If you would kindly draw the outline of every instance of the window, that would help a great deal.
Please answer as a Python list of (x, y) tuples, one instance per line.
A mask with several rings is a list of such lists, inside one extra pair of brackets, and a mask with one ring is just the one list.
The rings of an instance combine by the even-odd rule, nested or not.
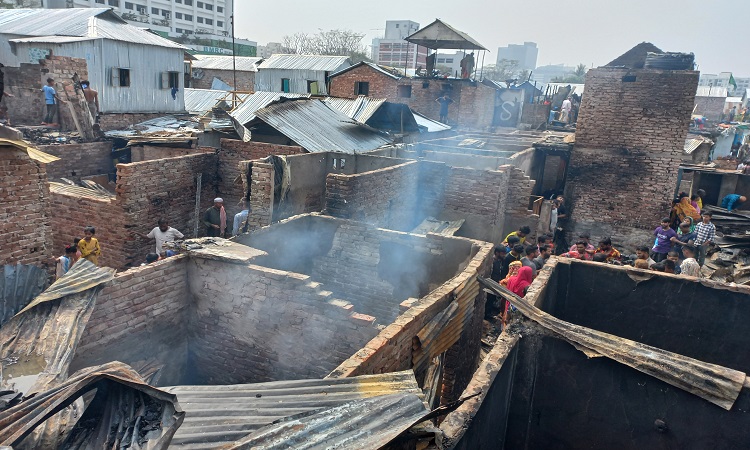
[(188, 21), (192, 21), (193, 20), (193, 16), (188, 14), (185, 14), (184, 16), (184, 20)]
[(399, 28), (400, 24), (396, 24), (396, 28)]
[(366, 96), (369, 95), (369, 82), (365, 82), (357, 81), (359, 82), (355, 82), (354, 95), (362, 95)]
[(223, 7), (221, 6), (217, 6), (217, 12), (219, 13), (223, 13)]
[(104, 4), (104, 0), (96, 0), (96, 3), (103, 4)]
[(133, 10), (134, 8), (134, 4), (129, 2), (125, 2), (125, 9), (129, 10)]
[(167, 10), (162, 9), (161, 14), (162, 12), (162, 16), (166, 19), (169, 19), (171, 15), (171, 12)]
[(108, 3), (110, 6), (119, 7), (119, 0), (109, 0)]
[(174, 71), (168, 72), (162, 72), (161, 76), (160, 85), (160, 89), (165, 89), (180, 88), (179, 84), (180, 72)]
[(290, 91), (290, 79), (286, 78), (282, 78), (281, 81), (281, 91), (285, 93), (289, 93)]
[(130, 87), (130, 69), (124, 68), (115, 68), (117, 67), (111, 69), (111, 85), (115, 87)]
[(455, 61), (454, 60), (453, 58), (447, 58), (445, 61), (446, 63), (451, 64)]
[(204, 23), (204, 21), (203, 17), (198, 16), (197, 18), (197, 22), (200, 23)]
[(176, 11), (175, 16), (177, 19), (181, 19), (183, 18), (183, 14), (179, 12), (177, 12)]
[(397, 87), (398, 93), (398, 97), (403, 98), (411, 98), (412, 92), (412, 86), (410, 85), (400, 85)]
[(209, 19), (207, 17), (205, 20), (205, 24), (208, 25), (213, 25), (213, 19)]
[(318, 86), (318, 82), (314, 80), (307, 80), (307, 92), (311, 94), (317, 95), (319, 93)]
[(208, 10), (213, 10), (213, 5), (209, 4), (205, 4), (205, 9)]
[(175, 3), (180, 4), (182, 3), (182, 0), (175, 0)]
[(217, 27), (222, 28), (224, 27), (224, 22), (222, 21), (217, 21)]
[(151, 9), (151, 13), (154, 14), (158, 15), (159, 13), (159, 8), (152, 7)]
[(203, 2), (198, 1), (197, 3), (197, 7), (199, 8), (203, 8), (204, 5)]
[(438, 58), (437, 61), (437, 63), (444, 63), (446, 62), (445, 58)]
[(188, 6), (192, 6), (193, 4), (193, 0), (184, 0), (184, 4)]
[(175, 28), (175, 32), (179, 34), (182, 34), (183, 32), (184, 31), (180, 28)]

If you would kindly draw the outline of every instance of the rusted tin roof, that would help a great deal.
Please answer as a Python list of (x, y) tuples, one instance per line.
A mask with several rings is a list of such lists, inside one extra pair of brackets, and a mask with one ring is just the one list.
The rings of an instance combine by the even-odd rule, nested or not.
[(43, 290), (47, 282), (48, 273), (45, 270), (33, 265), (26, 265), (19, 264), (15, 265), (7, 265), (3, 266), (3, 274), (0, 280), (0, 327), (4, 324), (24, 307)]
[[(283, 418), (337, 407), (355, 401), (397, 393), (417, 396), (422, 394), (411, 370), (393, 373), (345, 378), (334, 378), (319, 380), (297, 380), (238, 385), (208, 386), (179, 386), (162, 388), (175, 395), (186, 413), (185, 421), (175, 435), (171, 446), (180, 449), (207, 449), (234, 442)], [(389, 424), (382, 418), (373, 414), (369, 420), (380, 427), (387, 428)], [(361, 415), (367, 414), (368, 410), (356, 406), (349, 408)], [(336, 427), (337, 413), (330, 413), (331, 429)], [(341, 427), (347, 424), (340, 422)]]

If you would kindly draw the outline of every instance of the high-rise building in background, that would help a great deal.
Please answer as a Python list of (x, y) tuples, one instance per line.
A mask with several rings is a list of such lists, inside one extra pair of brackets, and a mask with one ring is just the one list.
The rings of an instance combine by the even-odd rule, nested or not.
[(750, 86), (750, 77), (735, 77), (732, 72), (722, 72), (718, 74), (700, 73), (699, 86), (727, 88), (730, 95), (742, 96)]
[[(135, 0), (131, 1), (117, 0), (47, 0), (43, 6), (50, 9), (91, 7), (96, 8), (111, 8), (122, 18), (134, 26), (150, 29), (166, 38), (175, 39), (182, 38), (185, 44), (200, 53), (212, 54), (232, 54), (231, 45), (231, 17), (233, 9), (233, 0)], [(243, 39), (236, 39), (238, 56), (256, 56), (257, 43)]]
[(518, 66), (519, 70), (526, 70), (531, 71), (536, 68), (538, 53), (538, 48), (536, 43), (532, 42), (525, 42), (522, 44), (510, 44), (505, 47), (498, 47), (497, 64), (500, 64), (501, 60), (518, 61)]
[(418, 46), (414, 44), (406, 42), (404, 38), (416, 32), (420, 27), (419, 23), (407, 20), (388, 20), (386, 24), (385, 32), (383, 37), (373, 39), (372, 44), (372, 51), (371, 58), (378, 64), (400, 68), (413, 69), (426, 66), (427, 48)]

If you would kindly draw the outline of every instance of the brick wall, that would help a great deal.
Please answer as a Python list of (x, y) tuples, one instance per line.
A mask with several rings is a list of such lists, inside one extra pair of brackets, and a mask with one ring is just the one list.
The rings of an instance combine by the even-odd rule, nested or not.
[(111, 173), (115, 171), (112, 155), (112, 143), (107, 141), (90, 143), (57, 145), (47, 145), (39, 146), (40, 150), (58, 157), (62, 159), (45, 165), (49, 180), (56, 180), (62, 177), (79, 181), (82, 177)]
[(187, 236), (193, 236), (195, 222), (196, 176), (202, 174), (200, 201), (201, 205), (198, 228), (201, 236), (205, 231), (205, 227), (202, 223), (203, 212), (210, 206), (217, 194), (216, 174), (217, 158), (214, 153), (202, 153), (180, 157), (117, 165), (117, 182), (116, 193), (125, 213), (126, 219), (125, 229), (130, 236), (125, 248), (130, 264), (138, 264), (145, 259), (146, 254), (153, 251), (153, 240), (146, 239), (145, 235), (156, 226), (159, 218), (166, 218), (172, 226)]
[(195, 299), (195, 312), (190, 324), (191, 336), (190, 355), (199, 379), (208, 384), (247, 383), (288, 379), (316, 378), (324, 376), (338, 364), (355, 353), (379, 331), (373, 324), (374, 318), (353, 313), (351, 304), (334, 300), (331, 293), (320, 288), (320, 284), (312, 281), (309, 276), (251, 265), (230, 265), (210, 260), (194, 259), (189, 262), (189, 283)]
[[(362, 81), (370, 83), (368, 96), (372, 98), (384, 98), (391, 102), (407, 104), (412, 109), (434, 120), (439, 119), (440, 104), (434, 101), (446, 91), (455, 102), (449, 106), (448, 123), (466, 128), (481, 129), (491, 127), (494, 115), (496, 90), (486, 85), (465, 80), (435, 79), (415, 79), (407, 78), (395, 79), (375, 70), (368, 66), (364, 65), (331, 78), (331, 96), (354, 98), (354, 82)], [(411, 97), (398, 97), (398, 85), (411, 85)]]
[(232, 216), (241, 210), (237, 204), (246, 194), (247, 185), (240, 182), (234, 181), (248, 173), (241, 170), (240, 162), (262, 159), (270, 155), (284, 156), (307, 153), (302, 147), (254, 142), (246, 142), (230, 139), (221, 139), (221, 147), (218, 153), (218, 163), (219, 191), (224, 197), (227, 214)]
[[(586, 94), (583, 98), (578, 120), (575, 145), (571, 154), (566, 190), (571, 208), (570, 231), (574, 234), (583, 231), (590, 232), (594, 241), (601, 237), (624, 232), (623, 244), (628, 248), (652, 243), (651, 231), (659, 224), (660, 218), (668, 214), (677, 179), (677, 174), (692, 111), (699, 72), (646, 69), (629, 71), (617, 68), (598, 68), (588, 71), (586, 81)], [(625, 75), (635, 76), (635, 82), (622, 82)]]
[(726, 97), (695, 97), (695, 114), (702, 115), (712, 122), (719, 122), (723, 115), (726, 102)]
[(166, 113), (160, 113), (157, 112), (153, 113), (99, 113), (99, 124), (102, 131), (118, 130), (127, 128), (128, 126), (136, 124), (159, 117), (163, 117)]
[(159, 159), (170, 158), (202, 153), (212, 153), (216, 152), (216, 149), (212, 147), (187, 148), (143, 145), (131, 147), (131, 162), (138, 162)]
[(532, 212), (529, 208), (533, 189), (536, 182), (526, 175), (524, 171), (512, 165), (500, 166), (503, 170), (508, 169), (510, 178), (508, 182), (507, 199), (505, 210), (505, 219), (503, 225), (503, 237), (512, 231), (516, 230), (522, 226), (529, 226), (533, 232), (531, 237), (535, 237), (533, 230), (536, 230), (539, 217)]
[(54, 246), (54, 253), (58, 256), (63, 254), (65, 245), (72, 245), (74, 237), (82, 238), (84, 226), (95, 226), (96, 232), (95, 237), (99, 240), (102, 253), (98, 260), (99, 265), (120, 269), (132, 262), (141, 263), (141, 260), (135, 261), (128, 252), (129, 241), (134, 238), (126, 227), (128, 221), (121, 202), (114, 197), (108, 199), (100, 197), (80, 195), (63, 191), (58, 192), (53, 188), (50, 194), (51, 211), (59, 212), (63, 220), (55, 220), (52, 230)]
[(417, 192), (419, 168), (418, 162), (413, 161), (394, 166), (354, 175), (329, 174), (326, 179), (326, 203), (325, 212), (335, 217), (351, 219), (395, 230), (409, 230), (417, 225), (415, 213), (417, 202)]
[[(190, 84), (190, 88), (201, 89), (211, 89), (214, 78), (218, 78), (225, 83), (231, 86), (234, 86), (235, 79), (232, 71), (211, 69), (194, 68)], [(234, 90), (247, 91), (254, 91), (255, 79), (255, 72), (241, 71), (236, 71), (236, 79), (237, 85)]]
[[(72, 79), (73, 75), (77, 73), (80, 79), (84, 80), (88, 78), (87, 64), (85, 59), (51, 55), (37, 64), (22, 63), (19, 67), (3, 67), (5, 90), (16, 97), (4, 97), (3, 102), (8, 108), (8, 112), (11, 122), (15, 125), (39, 125), (45, 117), (46, 113), (45, 99), (41, 89), (46, 83), (47, 78), (53, 78), (58, 96), (64, 101), (69, 101), (75, 107), (79, 114), (84, 112), (79, 102), (83, 95), (75, 91)], [(60, 104), (58, 120), (63, 131), (72, 131), (76, 129), (68, 104)]]
[(186, 271), (187, 257), (182, 255), (145, 266), (134, 268), (116, 275), (114, 281), (101, 291), (96, 301), (96, 305), (84, 330), (71, 367), (71, 371), (116, 360), (129, 364), (137, 369), (148, 361), (164, 364), (159, 385), (184, 383), (190, 379), (186, 376), (187, 364), (187, 327), (190, 302)]
[(0, 247), (0, 264), (31, 264), (44, 267), (48, 264), (51, 257), (58, 256), (52, 246), (52, 229), (50, 225), (49, 192), (44, 167), (30, 158), (25, 151), (12, 146), (3, 145), (0, 149), (0, 233), (3, 237)]
[[(270, 225), (272, 221), (274, 202), (274, 168), (272, 164), (253, 161), (250, 184), (251, 184), (250, 209), (248, 218), (249, 228), (254, 229)], [(248, 163), (243, 166), (247, 167)]]
[(541, 125), (547, 123), (549, 116), (551, 105), (546, 105), (542, 103), (535, 103), (533, 104), (524, 104), (523, 106), (522, 115), (519, 123), (524, 124), (528, 124), (532, 129), (536, 129)]

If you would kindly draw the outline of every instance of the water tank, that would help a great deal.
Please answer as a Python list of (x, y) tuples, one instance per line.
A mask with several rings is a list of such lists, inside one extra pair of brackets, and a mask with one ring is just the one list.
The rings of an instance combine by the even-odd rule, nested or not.
[(694, 53), (677, 53), (673, 52), (663, 53), (658, 53), (648, 52), (646, 58), (644, 67), (647, 68), (667, 70), (694, 70)]

